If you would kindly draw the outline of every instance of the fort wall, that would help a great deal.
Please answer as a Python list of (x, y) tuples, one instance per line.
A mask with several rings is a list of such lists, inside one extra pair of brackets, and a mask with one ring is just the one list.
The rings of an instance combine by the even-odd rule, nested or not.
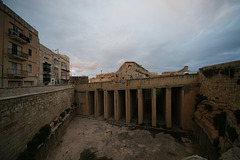
[(165, 126), (170, 129), (173, 126), (182, 128), (187, 130), (191, 130), (193, 122), (192, 119), (195, 103), (195, 98), (199, 89), (199, 78), (198, 74), (192, 74), (190, 75), (168, 76), (162, 77), (138, 79), (128, 80), (125, 82), (120, 83), (112, 82), (93, 83), (77, 85), (75, 87), (76, 92), (77, 114), (86, 115), (93, 115), (96, 117), (102, 116), (106, 119), (123, 120), (127, 123), (137, 122), (139, 124), (150, 124), (153, 126)]
[[(51, 90), (38, 92), (34, 92), (21, 95), (0, 98), (0, 135), (0, 153), (1, 159), (16, 159), (19, 153), (25, 149), (27, 142), (31, 140), (35, 134), (39, 131), (40, 128), (47, 124), (49, 124), (58, 117), (61, 112), (70, 107), (74, 100), (74, 90), (73, 86), (66, 86), (64, 87), (59, 87), (51, 88)], [(34, 87), (29, 90), (34, 90)]]
[[(194, 114), (195, 128), (193, 128), (194, 133), (199, 140), (201, 145), (207, 148), (207, 152), (211, 154), (208, 155), (213, 155), (213, 149), (214, 147), (216, 152), (222, 153), (236, 144), (240, 141), (239, 137), (240, 133), (240, 129), (236, 115), (233, 113), (240, 110), (240, 60), (231, 62), (209, 66), (204, 67), (200, 69), (199, 76), (200, 87), (199, 94), (205, 97), (203, 101), (196, 106), (196, 110)], [(220, 123), (215, 118), (221, 113), (226, 113), (226, 124), (221, 124), (226, 130), (221, 131), (220, 127), (216, 127), (217, 123)], [(208, 157), (211, 159), (217, 159), (217, 154), (214, 153), (215, 157)], [(213, 146), (209, 147), (211, 148), (206, 147), (210, 142)], [(232, 133), (237, 134), (233, 139)], [(235, 144), (234, 141), (239, 141)], [(222, 136), (225, 134), (227, 136)], [(198, 130), (201, 129), (201, 132)], [(224, 126), (227, 125), (227, 127)]]
[(236, 61), (232, 62), (214, 65), (201, 68), (200, 71), (199, 77), (201, 86), (200, 89), (200, 94), (202, 94), (206, 96), (211, 99), (215, 99), (216, 101), (221, 102), (225, 104), (230, 104), (228, 105), (234, 107), (238, 107), (239, 110), (240, 108), (240, 61)]
[(0, 88), (0, 98), (6, 97), (19, 96), (19, 95), (24, 96), (22, 95), (26, 94), (41, 93), (42, 92), (55, 90), (67, 88), (70, 86), (62, 85), (63, 86), (57, 85), (53, 85), (55, 86), (28, 86), (16, 87)]

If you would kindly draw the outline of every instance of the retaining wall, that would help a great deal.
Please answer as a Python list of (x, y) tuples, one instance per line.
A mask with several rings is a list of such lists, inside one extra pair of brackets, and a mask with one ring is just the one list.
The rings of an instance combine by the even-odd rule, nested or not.
[(28, 141), (30, 141), (33, 137), (39, 130), (43, 126), (52, 122), (62, 112), (73, 104), (74, 100), (74, 90), (73, 86), (66, 86), (62, 87), (55, 87), (54, 90), (35, 93), (26, 94), (18, 96), (14, 96), (2, 98), (0, 98), (0, 155), (0, 159), (15, 159), (19, 156), (17, 155), (24, 150)]

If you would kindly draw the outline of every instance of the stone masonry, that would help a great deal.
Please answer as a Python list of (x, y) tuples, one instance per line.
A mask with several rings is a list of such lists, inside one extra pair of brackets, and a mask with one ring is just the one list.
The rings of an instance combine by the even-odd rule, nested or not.
[(0, 144), (0, 159), (16, 159), (19, 153), (23, 151), (28, 141), (32, 139), (34, 135), (38, 132), (40, 128), (47, 124), (49, 124), (62, 112), (66, 109), (70, 107), (74, 100), (74, 91), (73, 86), (66, 86), (59, 89), (55, 88), (54, 90), (42, 92), (27, 94), (16, 96), (10, 97), (0, 98)]

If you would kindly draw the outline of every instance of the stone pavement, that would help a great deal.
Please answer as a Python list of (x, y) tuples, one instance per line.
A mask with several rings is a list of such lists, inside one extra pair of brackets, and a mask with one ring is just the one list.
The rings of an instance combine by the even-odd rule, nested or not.
[(147, 130), (139, 129), (130, 129), (126, 126), (117, 126), (98, 119), (88, 118), (77, 116), (72, 120), (67, 129), (66, 133), (63, 137), (61, 143), (55, 149), (48, 158), (48, 160), (79, 160), (81, 152), (86, 149), (91, 149), (91, 151), (96, 152), (96, 157), (101, 157), (105, 156), (114, 160), (132, 160), (136, 159), (149, 160), (153, 159), (164, 160), (178, 160), (191, 155), (198, 154), (197, 148), (195, 144), (193, 144), (192, 140), (187, 137), (182, 137), (183, 143), (173, 138), (170, 134), (166, 134), (162, 132), (158, 133), (154, 136)]

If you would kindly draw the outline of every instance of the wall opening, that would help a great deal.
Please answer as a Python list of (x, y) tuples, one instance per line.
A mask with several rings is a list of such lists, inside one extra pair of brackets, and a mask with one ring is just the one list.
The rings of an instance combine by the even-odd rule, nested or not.
[(131, 122), (134, 123), (138, 123), (138, 103), (137, 94), (137, 90), (130, 90), (130, 110), (131, 116), (130, 114), (131, 118)]
[(94, 91), (89, 91), (88, 105), (89, 107), (89, 115), (91, 115), (95, 114), (94, 98), (95, 96), (94, 95)]
[(98, 105), (97, 103), (98, 110), (98, 116), (103, 116), (104, 112), (104, 92), (102, 91), (98, 91)]
[(152, 96), (151, 89), (143, 89), (143, 123), (147, 124), (145, 125), (150, 125), (151, 127), (152, 123)]
[(126, 119), (126, 105), (125, 94), (125, 90), (119, 90), (118, 93), (118, 104), (119, 108), (118, 106), (119, 111), (118, 112), (119, 116), (119, 120), (122, 121), (124, 121), (125, 123)]
[(182, 93), (181, 95), (182, 88), (180, 87), (174, 87), (176, 88), (172, 88), (172, 92), (171, 99), (172, 106), (171, 108), (172, 112), (170, 113), (172, 113), (171, 118), (172, 116), (172, 125), (173, 127), (177, 127), (180, 128), (181, 126), (181, 116), (182, 100)]
[(107, 103), (108, 110), (107, 117), (108, 119), (112, 119), (113, 121), (114, 117), (114, 91), (107, 91), (107, 95), (108, 93), (107, 98), (108, 96)]
[(157, 126), (163, 126), (165, 123), (165, 114), (166, 98), (166, 89), (164, 88), (156, 88), (156, 112)]

